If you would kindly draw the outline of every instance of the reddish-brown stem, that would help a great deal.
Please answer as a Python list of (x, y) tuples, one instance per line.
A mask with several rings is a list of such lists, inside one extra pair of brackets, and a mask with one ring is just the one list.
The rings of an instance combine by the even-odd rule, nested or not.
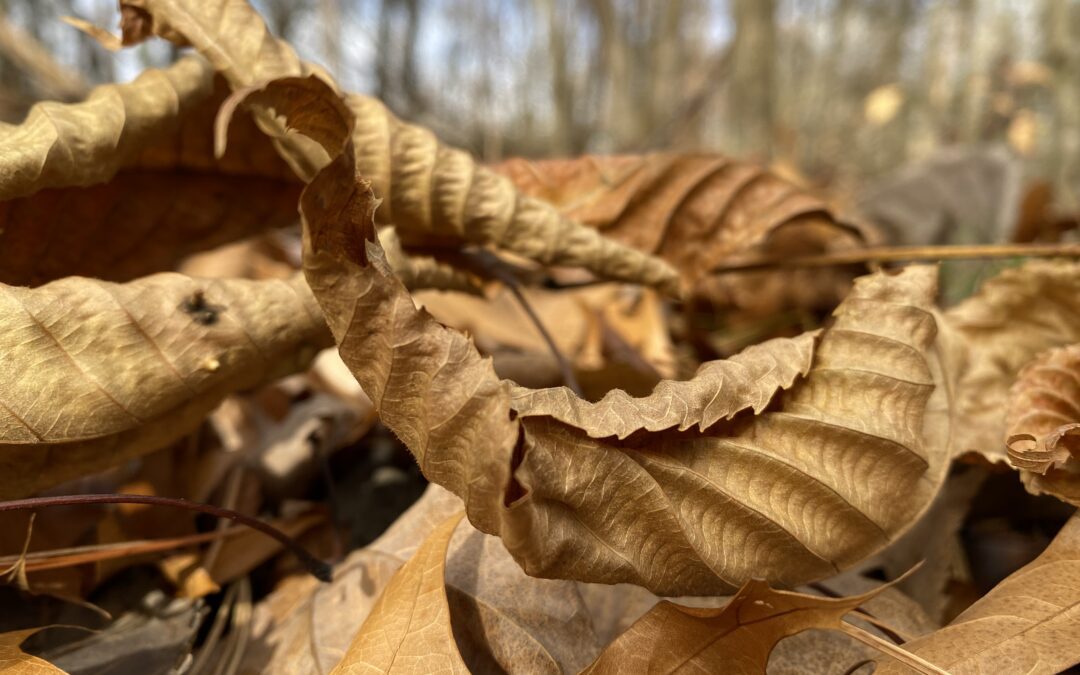
[(279, 541), (295, 555), (312, 575), (324, 582), (329, 582), (332, 578), (332, 566), (316, 558), (289, 536), (272, 526), (233, 510), (177, 498), (132, 494), (84, 494), (49, 497), (37, 497), (6, 501), (0, 501), (0, 511), (36, 510), (43, 507), (127, 503), (184, 509), (207, 514), (219, 518), (225, 518), (256, 530)]

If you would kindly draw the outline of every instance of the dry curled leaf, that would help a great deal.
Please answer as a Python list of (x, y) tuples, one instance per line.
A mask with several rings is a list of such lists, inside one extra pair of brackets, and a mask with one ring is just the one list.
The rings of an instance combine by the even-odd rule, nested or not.
[[(308, 239), (304, 270), (347, 364), (378, 407), (383, 420), (413, 452), (426, 476), (464, 498), (471, 522), (483, 531), (499, 535), (529, 575), (639, 584), (661, 594), (716, 594), (732, 589), (755, 575), (788, 585), (831, 574), (882, 547), (909, 526), (934, 495), (944, 473), (947, 429), (937, 418), (945, 409), (933, 345), (937, 325), (930, 311), (936, 280), (934, 268), (911, 268), (895, 276), (881, 274), (863, 279), (837, 312), (836, 324), (824, 334), (807, 376), (760, 415), (747, 414), (703, 432), (639, 432), (622, 441), (592, 438), (572, 425), (567, 409), (540, 415), (511, 402), (508, 389), (466, 336), (443, 327), (419, 309), (389, 269), (377, 244), (365, 240), (375, 203), (373, 195), (350, 167), (350, 145), (310, 183), (300, 202)], [(756, 369), (729, 367), (726, 381), (715, 392), (723, 417), (760, 405), (771, 397), (737, 378), (754, 378)], [(769, 365), (800, 351), (782, 340), (754, 353)], [(645, 420), (633, 420), (623, 431), (646, 427)]]
[(189, 253), (295, 221), (295, 204), (301, 186), (266, 138), (248, 119), (235, 125), (233, 147), (224, 157), (213, 156), (212, 123), (226, 88), (200, 57), (186, 57), (167, 69), (146, 71), (131, 83), (99, 86), (85, 102), (75, 104), (41, 103), (32, 108), (26, 120), (18, 125), (0, 125), (0, 283), (37, 285), (67, 275), (82, 275), (122, 281), (169, 268)]
[[(523, 496), (505, 511), (503, 535), (510, 549), (530, 574), (637, 583), (661, 594), (721, 593), (755, 576), (788, 586), (831, 575), (888, 544), (911, 525), (937, 492), (946, 466), (944, 428), (939, 416), (946, 404), (933, 349), (935, 322), (929, 310), (937, 272), (931, 268), (910, 268), (897, 276), (876, 275), (859, 279), (851, 295), (837, 310), (835, 324), (823, 332), (806, 377), (777, 393), (764, 413), (745, 413), (702, 432), (636, 432), (622, 442), (611, 437), (595, 438), (573, 425), (572, 408), (550, 409), (540, 416), (514, 403), (524, 434), (522, 455), (514, 472)], [(718, 398), (747, 391), (731, 376), (716, 391)], [(756, 358), (779, 354), (786, 340), (763, 345)], [(760, 392), (743, 401), (733, 397), (731, 412), (758, 404)]]
[(4, 498), (21, 496), (162, 447), (190, 432), (228, 393), (253, 386), (305, 367), (328, 341), (326, 327), (305, 282), (297, 276), (287, 281), (201, 280), (165, 272), (120, 285), (72, 276), (35, 289), (0, 286), (0, 421), (0, 494)]
[(764, 313), (789, 304), (807, 306), (836, 304), (854, 276), (846, 270), (829, 270), (773, 272), (709, 278), (711, 271), (719, 264), (737, 258), (781, 254), (804, 255), (861, 244), (861, 235), (835, 218), (825, 203), (760, 167), (715, 155), (659, 153), (639, 156), (587, 156), (575, 159), (529, 162), (515, 158), (496, 167), (524, 193), (550, 201), (566, 215), (594, 227), (608, 237), (656, 255), (670, 263), (697, 292), (719, 302)]
[(1022, 369), (1012, 389), (1009, 407), (1009, 429), (1006, 441), (1009, 459), (1013, 466), (1020, 469), (1025, 486), (1034, 494), (1051, 494), (1080, 507), (1080, 343), (1049, 351), (1041, 355)]
[(955, 395), (953, 451), (979, 453), (991, 461), (1006, 462), (1005, 444), (1009, 391), (1022, 367), (1045, 350), (1080, 342), (1080, 263), (1063, 261), (1036, 261), (1004, 272), (986, 282), (977, 294), (946, 312), (943, 329), (947, 342), (947, 368)]
[(662, 380), (648, 396), (636, 398), (619, 389), (611, 390), (597, 403), (584, 400), (565, 387), (542, 389), (514, 388), (512, 405), (520, 414), (531, 417), (548, 416), (574, 427), (593, 438), (615, 437), (621, 440), (638, 431), (656, 432), (671, 429), (683, 431), (693, 428), (703, 432), (721, 420), (730, 420), (739, 412), (750, 408), (756, 415), (763, 411), (778, 390), (790, 388), (798, 377), (805, 376), (810, 367), (817, 330), (792, 339), (778, 339), (755, 345), (729, 359), (704, 363), (692, 379), (685, 381)]
[(840, 629), (843, 616), (884, 590), (883, 586), (860, 595), (841, 598), (828, 598), (773, 589), (759, 579), (747, 582), (725, 606), (719, 609), (688, 607), (663, 600), (610, 644), (584, 674), (621, 673), (676, 673), (693, 672), (764, 673), (772, 650), (780, 640), (809, 629), (822, 628)]
[[(945, 627), (938, 631), (904, 644), (905, 649), (956, 675), (983, 673), (1027, 673), (1035, 675), (1063, 672), (1080, 662), (1075, 637), (1080, 631), (1080, 517), (1073, 515), (1047, 549), (1035, 560), (1011, 575)], [(884, 675), (906, 671), (892, 663), (881, 663), (875, 672)]]
[[(676, 273), (662, 260), (619, 244), (563, 216), (546, 203), (520, 194), (508, 179), (475, 162), (467, 153), (442, 145), (429, 130), (400, 121), (377, 99), (351, 94), (344, 99), (356, 119), (351, 138), (355, 148), (355, 169), (371, 183), (383, 205), (376, 211), (379, 222), (395, 225), (404, 243), (460, 245), (464, 242), (494, 246), (547, 265), (582, 266), (601, 276), (675, 289)], [(197, 0), (138, 0), (155, 22), (154, 32), (165, 27), (187, 38), (237, 90), (256, 87), (276, 78), (304, 77), (316, 71), (299, 60), (292, 48), (270, 34), (265, 24), (245, 0), (210, 3)], [(262, 128), (272, 135), (298, 174), (308, 179), (326, 163), (328, 153), (285, 134), (278, 118), (264, 110), (255, 112)], [(277, 117), (288, 111), (276, 110)]]

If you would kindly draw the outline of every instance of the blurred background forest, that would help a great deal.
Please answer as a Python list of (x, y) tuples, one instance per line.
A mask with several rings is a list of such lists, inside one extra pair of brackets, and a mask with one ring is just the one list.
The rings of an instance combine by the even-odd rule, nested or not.
[[(781, 173), (807, 185), (845, 194), (906, 164), (931, 158), (944, 147), (994, 148), (996, 162), (1018, 167), (1028, 188), (1036, 181), (1039, 200), (1072, 214), (1080, 203), (1080, 0), (368, 0), (257, 0), (274, 31), (296, 45), (303, 56), (326, 65), (347, 88), (377, 95), (402, 117), (432, 127), (446, 140), (493, 162), (509, 156), (533, 157), (671, 149), (711, 151), (769, 162)], [(16, 122), (37, 98), (78, 99), (95, 83), (131, 79), (140, 69), (171, 61), (170, 47), (158, 42), (114, 56), (58, 18), (70, 14), (115, 30), (118, 14), (114, 0), (0, 0), (5, 19), (0, 29), (0, 118)]]

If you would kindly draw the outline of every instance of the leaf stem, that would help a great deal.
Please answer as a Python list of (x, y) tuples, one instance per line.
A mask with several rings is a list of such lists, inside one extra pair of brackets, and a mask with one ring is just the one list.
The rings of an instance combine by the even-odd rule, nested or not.
[(1007, 244), (874, 247), (841, 251), (817, 255), (789, 257), (769, 257), (723, 263), (710, 271), (713, 275), (779, 268), (804, 267), (825, 267), (874, 262), (892, 262), (934, 260), (1005, 258), (1018, 257), (1080, 257), (1080, 244), (1067, 243), (1059, 244)]
[(905, 665), (925, 675), (950, 675), (946, 671), (920, 657), (845, 620), (841, 620), (840, 625), (841, 630), (853, 638), (891, 657)]
[(273, 526), (233, 510), (178, 498), (133, 494), (85, 494), (48, 497), (37, 497), (6, 501), (0, 501), (0, 512), (24, 510), (36, 510), (42, 507), (129, 503), (190, 510), (233, 521), (256, 530), (280, 542), (296, 556), (310, 573), (321, 581), (328, 582), (332, 580), (332, 569), (329, 564), (316, 558), (293, 539)]

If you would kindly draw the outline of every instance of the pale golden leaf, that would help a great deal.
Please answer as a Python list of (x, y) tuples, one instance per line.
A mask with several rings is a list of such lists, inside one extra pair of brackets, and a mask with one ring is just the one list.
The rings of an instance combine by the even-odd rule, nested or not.
[(944, 313), (943, 332), (947, 345), (944, 352), (955, 398), (953, 449), (957, 453), (975, 452), (994, 462), (1006, 462), (1005, 443), (1009, 391), (1022, 367), (1045, 350), (1080, 342), (1080, 263), (1064, 261), (1036, 261), (1004, 272), (985, 283), (978, 293)]
[[(1080, 630), (1080, 518), (1074, 515), (1037, 559), (1012, 574), (941, 630), (907, 643), (904, 648), (955, 675), (987, 673), (1023, 673), (1035, 675), (1063, 672), (1080, 662), (1080, 648), (1075, 637)], [(891, 662), (882, 662), (875, 672), (884, 675), (908, 671)]]
[(328, 342), (327, 328), (303, 279), (256, 281), (195, 279), (164, 272), (121, 285), (72, 276), (35, 289), (0, 286), (0, 420), (0, 494), (5, 498), (20, 496), (163, 447), (193, 430), (228, 393), (244, 389), (305, 367)]
[[(665, 262), (620, 244), (561, 215), (547, 203), (520, 194), (508, 179), (475, 162), (467, 153), (442, 145), (428, 129), (399, 121), (378, 99), (350, 94), (344, 100), (355, 116), (352, 138), (356, 170), (370, 182), (383, 205), (377, 211), (378, 222), (395, 225), (404, 243), (459, 246), (464, 242), (494, 246), (547, 265), (583, 266), (601, 276), (676, 289), (677, 276)], [(257, 86), (274, 79), (318, 75), (328, 83), (330, 78), (300, 61), (291, 47), (271, 35), (262, 20), (246, 0), (203, 2), (199, 0), (138, 0), (156, 22), (185, 37), (238, 90)], [(257, 115), (263, 129), (272, 135), (298, 174), (308, 179), (337, 152), (326, 153), (318, 145), (287, 135), (278, 118), (265, 110)], [(299, 112), (276, 110), (277, 116)]]
[(1080, 507), (1080, 343), (1045, 352), (1023, 368), (1012, 388), (1008, 412), (1009, 430), (1005, 439), (1010, 463), (1019, 470), (1025, 486), (1034, 494), (1051, 494)]
[(465, 515), (462, 511), (448, 518), (431, 533), (414, 555), (393, 577), (350, 645), (344, 657), (333, 670), (333, 675), (369, 672), (420, 674), (438, 672), (465, 673), (469, 672), (457, 649), (450, 623), (450, 608), (447, 600), (445, 582), (446, 552), (455, 529)]
[(40, 658), (27, 654), (20, 649), (20, 644), (33, 634), (37, 632), (42, 628), (26, 629), (0, 633), (0, 674), (7, 675), (65, 675), (65, 671)]

